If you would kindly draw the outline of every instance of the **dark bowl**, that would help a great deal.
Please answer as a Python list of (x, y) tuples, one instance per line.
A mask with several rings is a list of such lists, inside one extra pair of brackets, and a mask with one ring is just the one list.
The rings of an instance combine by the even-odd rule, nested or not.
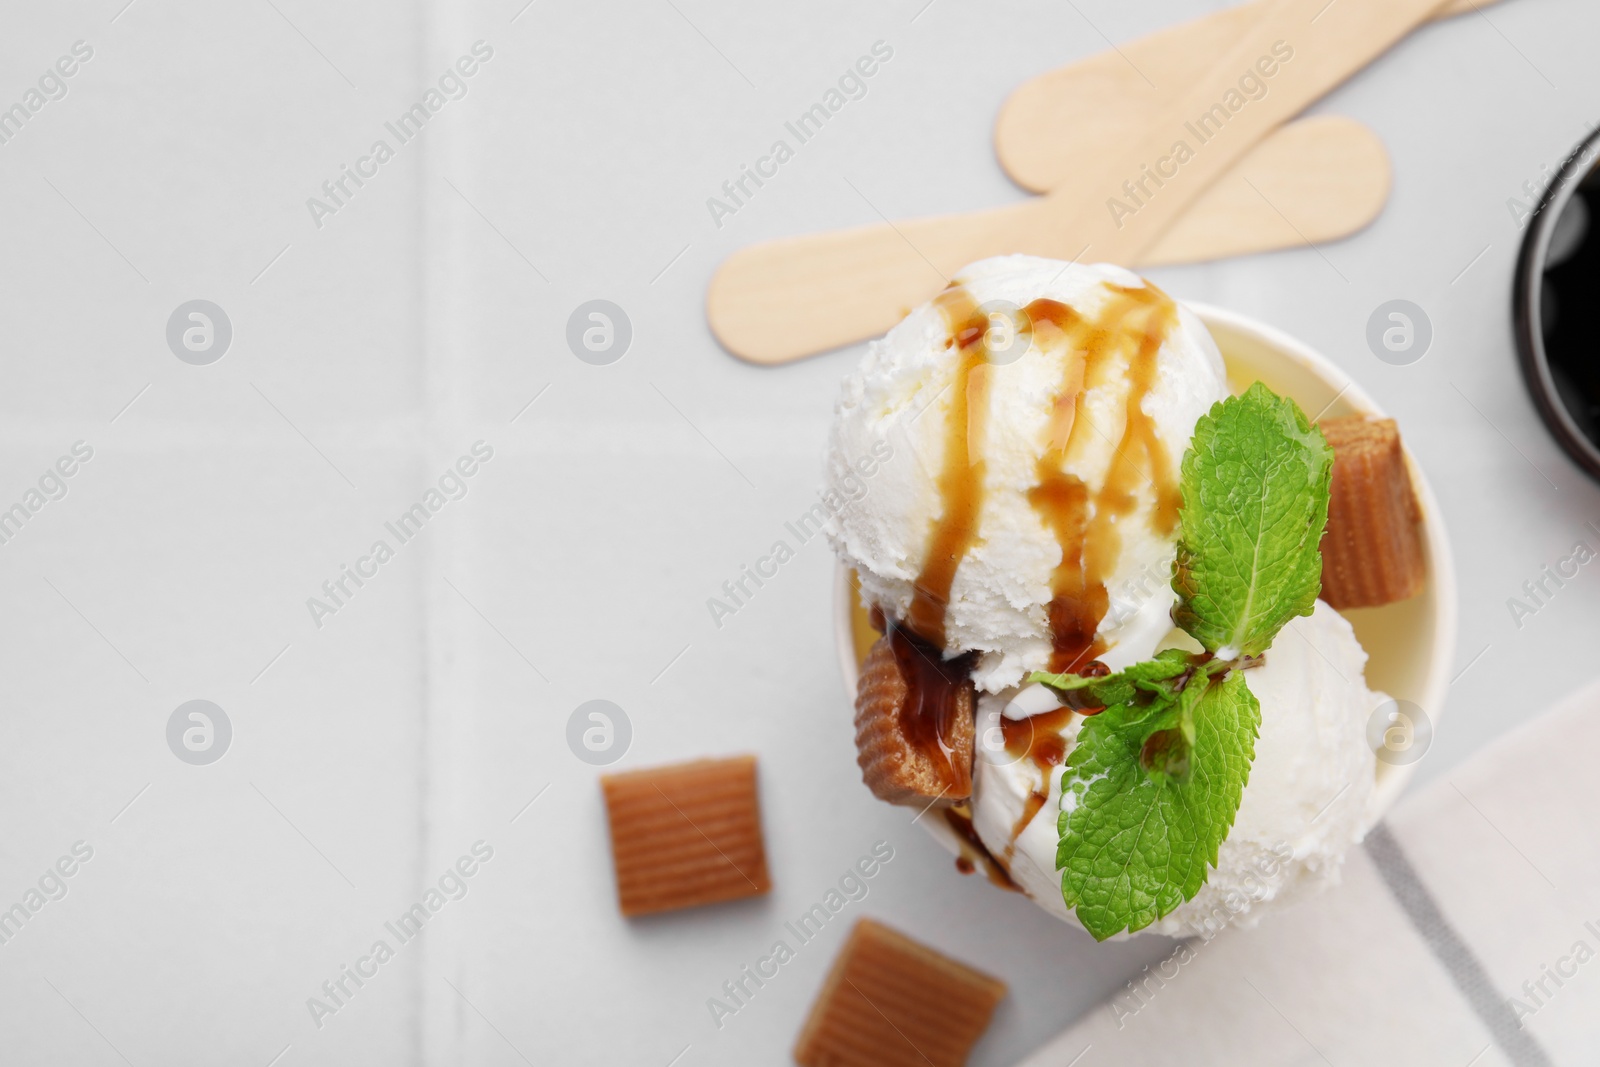
[(1600, 482), (1600, 318), (1590, 312), (1600, 303), (1600, 172), (1594, 165), (1600, 149), (1600, 130), (1595, 130), (1566, 158), (1535, 208), (1519, 253), (1513, 292), (1515, 338), (1524, 380), (1543, 421), (1569, 456), (1593, 478)]

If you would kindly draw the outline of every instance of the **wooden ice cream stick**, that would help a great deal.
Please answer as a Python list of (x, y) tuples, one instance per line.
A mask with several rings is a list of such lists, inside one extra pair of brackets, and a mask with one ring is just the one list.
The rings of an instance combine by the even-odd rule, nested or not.
[[(1003, 105), (995, 126), (995, 150), (1001, 165), (1018, 184), (1034, 192), (1047, 192), (1071, 177), (1087, 146), (1112, 145), (1127, 129), (1139, 129), (1158, 115), (1163, 104), (1211, 68), (1214, 56), (1226, 50), (1269, 7), (1269, 0), (1251, 0), (1156, 32), (1030, 79), (1017, 88)], [(1455, 0), (1432, 15), (1438, 20), (1492, 5), (1497, 0)]]
[(1327, 242), (1351, 235), (1371, 223), (1383, 211), (1391, 186), (1392, 173), (1387, 152), (1380, 138), (1365, 124), (1343, 116), (1313, 116), (1291, 122), (1275, 131), (1196, 198), (1189, 208), (1145, 252), (1126, 264), (1134, 268), (1196, 262)]
[[(909, 309), (934, 295), (964, 264), (996, 254), (1025, 253), (1089, 261), (1137, 263), (1198, 197), (1273, 130), (1362, 67), (1442, 6), (1441, 0), (1274, 0), (1204, 76), (1197, 79), (1151, 123), (1121, 139), (1118, 147), (1083, 160), (1084, 180), (1034, 200), (983, 211), (780, 240), (738, 251), (722, 265), (708, 290), (708, 319), (720, 342), (740, 357), (762, 363), (781, 363), (883, 333)], [(1247, 74), (1263, 81), (1267, 91), (1251, 100), (1240, 87)]]

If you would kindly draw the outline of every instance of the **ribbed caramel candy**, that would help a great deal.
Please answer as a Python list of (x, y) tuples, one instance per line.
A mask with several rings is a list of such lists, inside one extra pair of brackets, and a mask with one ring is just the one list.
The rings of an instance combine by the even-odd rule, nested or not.
[(864, 780), (875, 796), (890, 803), (922, 807), (936, 800), (953, 801), (970, 797), (975, 735), (974, 718), (974, 691), (962, 664), (943, 661), (936, 650), (894, 631), (874, 644), (864, 664), (858, 684), (855, 723), (858, 760)]
[(601, 780), (608, 815), (620, 910), (626, 917), (680, 909), (767, 893), (771, 886), (762, 838), (754, 755), (707, 760), (604, 776)]
[(801, 1067), (960, 1067), (988, 1026), (994, 1009), (1007, 991), (1004, 983), (947, 957), (871, 919), (857, 922), (827, 977), (799, 1037), (794, 1055)]
[(1410, 598), (1423, 590), (1426, 568), (1419, 526), (1421, 516), (1402, 451), (1399, 432), (1393, 419), (1369, 419), (1358, 415), (1322, 421), (1319, 426), (1335, 453), (1328, 523), (1321, 547), (1323, 570), (1321, 598), (1337, 609), (1378, 606)]

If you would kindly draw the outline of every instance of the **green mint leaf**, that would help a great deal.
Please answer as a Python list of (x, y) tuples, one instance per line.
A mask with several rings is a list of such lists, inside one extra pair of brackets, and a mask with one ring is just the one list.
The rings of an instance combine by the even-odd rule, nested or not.
[(1192, 742), (1183, 729), (1181, 721), (1175, 725), (1156, 730), (1145, 739), (1140, 751), (1140, 763), (1153, 778), (1168, 778), (1180, 782), (1187, 780), (1190, 769), (1190, 756)]
[(1192, 668), (1195, 660), (1193, 655), (1177, 647), (1159, 652), (1150, 660), (1132, 665), (1119, 673), (1139, 688), (1151, 688), (1158, 683), (1165, 682), (1180, 676)]
[[(1179, 714), (1178, 726), (1183, 740), (1188, 746), (1193, 746), (1197, 737), (1195, 713), (1199, 702), (1209, 690), (1212, 675), (1227, 667), (1220, 661), (1213, 660), (1196, 666), (1198, 676), (1189, 680), (1180, 695), (1177, 706)], [(1147, 756), (1144, 763), (1149, 767), (1151, 761)]]
[(1291, 617), (1310, 614), (1321, 586), (1321, 559), (1318, 546), (1326, 523), (1333, 454), (1320, 433), (1292, 400), (1278, 397), (1258, 381), (1245, 394), (1218, 402), (1196, 425), (1193, 441), (1182, 462), (1180, 537), (1173, 587), (1178, 595), (1173, 620), (1209, 650), (1227, 659), (1261, 654)]
[(1057, 866), (1063, 873), (1063, 897), (1097, 941), (1124, 930), (1139, 931), (1193, 897), (1203, 884), (1236, 815), (1248, 777), (1260, 721), (1259, 706), (1239, 671), (1231, 671), (1219, 682), (1198, 656), (1182, 690), (1147, 692), (1135, 702), (1118, 704), (1084, 721), (1066, 764)]
[(1070, 694), (1086, 692), (1103, 706), (1126, 702), (1139, 690), (1158, 691), (1163, 683), (1180, 676), (1190, 669), (1191, 656), (1180, 649), (1170, 649), (1159, 653), (1151, 660), (1140, 663), (1112, 675), (1096, 677), (1065, 673), (1033, 672), (1023, 684), (1041, 683), (1064, 699)]
[(1106, 677), (1084, 676), (1068, 673), (1033, 672), (1024, 680), (1024, 684), (1042, 684), (1060, 694), (1081, 691), (1108, 680)]

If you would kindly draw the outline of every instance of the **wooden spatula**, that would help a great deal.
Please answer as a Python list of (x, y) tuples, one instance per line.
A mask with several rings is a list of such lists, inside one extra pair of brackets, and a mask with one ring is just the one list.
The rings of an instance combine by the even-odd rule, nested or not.
[[(1159, 114), (1161, 106), (1194, 80), (1205, 76), (1214, 59), (1270, 7), (1270, 0), (1252, 0), (1143, 37), (1026, 81), (1004, 103), (995, 127), (995, 149), (1001, 165), (1019, 186), (1045, 193), (1070, 176), (1085, 147), (1113, 144), (1128, 129), (1139, 129)], [(1432, 15), (1436, 20), (1492, 5), (1497, 0), (1455, 0)]]
[[(719, 340), (737, 356), (763, 363), (784, 362), (882, 333), (909, 309), (934, 295), (962, 265), (992, 255), (1016, 252), (1090, 261), (1139, 262), (1189, 206), (1269, 133), (1389, 47), (1449, 0), (1273, 0), (1203, 76), (1195, 79), (1148, 124), (1078, 162), (1084, 178), (1031, 201), (990, 210), (781, 240), (741, 250), (724, 262), (708, 291), (708, 320)], [(1267, 94), (1243, 104), (1202, 141), (1185, 126), (1218, 106), (1275, 46), (1292, 48), (1293, 58), (1276, 64)], [(1111, 204), (1152, 165), (1170, 164), (1175, 142), (1188, 136), (1192, 154), (1126, 215), (1112, 211)]]

